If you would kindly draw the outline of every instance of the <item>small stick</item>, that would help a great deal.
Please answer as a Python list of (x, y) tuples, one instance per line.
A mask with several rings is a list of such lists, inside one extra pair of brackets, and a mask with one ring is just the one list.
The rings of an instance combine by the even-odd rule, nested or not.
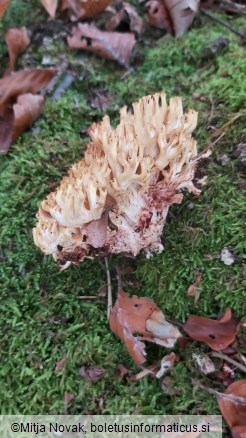
[(217, 139), (208, 145), (205, 149), (200, 152), (196, 158), (197, 158), (201, 157), (205, 153), (211, 149), (224, 137), (225, 133), (223, 132)]
[(225, 398), (235, 403), (242, 404), (240, 405), (246, 406), (246, 398), (244, 397), (234, 396), (236, 395), (232, 394), (222, 393), (211, 388), (208, 388), (198, 382), (194, 380), (191, 382), (196, 386), (214, 395), (219, 398)]
[(79, 299), (93, 299), (91, 300), (95, 299), (99, 299), (99, 297), (97, 296), (78, 296)]
[(104, 257), (105, 262), (105, 266), (107, 275), (107, 279), (108, 295), (107, 313), (107, 318), (109, 319), (111, 311), (112, 305), (112, 288), (110, 272), (109, 270), (108, 257)]
[(228, 24), (228, 23), (221, 19), (215, 16), (206, 10), (202, 9), (200, 9), (201, 12), (208, 17), (213, 20), (225, 27), (235, 34), (240, 37), (245, 41), (246, 41), (246, 35), (235, 29)]
[(226, 355), (218, 352), (213, 352), (212, 351), (211, 356), (219, 358), (228, 362), (232, 364), (242, 371), (246, 373), (246, 366), (243, 365), (239, 363), (233, 359)]

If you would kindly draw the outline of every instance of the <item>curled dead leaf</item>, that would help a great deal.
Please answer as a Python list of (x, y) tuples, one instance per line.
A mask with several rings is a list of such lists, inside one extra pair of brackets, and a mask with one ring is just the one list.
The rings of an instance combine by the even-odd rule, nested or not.
[(95, 365), (91, 365), (93, 366), (85, 367), (81, 367), (79, 371), (80, 376), (86, 380), (92, 381), (96, 381), (106, 376), (107, 370), (103, 368), (99, 367)]
[(72, 36), (67, 37), (67, 41), (70, 48), (76, 49), (80, 49), (95, 53), (96, 54), (105, 58), (115, 60), (125, 67), (128, 67), (133, 48), (136, 42), (134, 34), (130, 33), (108, 32), (99, 30), (93, 25), (79, 23), (72, 31)]
[(51, 80), (55, 76), (57, 72), (55, 69), (28, 69), (24, 70), (17, 71), (12, 73), (6, 77), (0, 79), (0, 105), (6, 105), (15, 103), (17, 96), (22, 94), (31, 93), (35, 94), (41, 91)]
[(186, 32), (193, 20), (195, 15), (198, 10), (199, 0), (151, 0), (147, 3), (149, 23), (157, 27), (163, 28), (169, 31), (173, 31), (176, 37), (180, 36), (185, 32)]
[(2, 17), (10, 2), (10, 0), (0, 0), (0, 18)]
[(64, 356), (61, 360), (56, 363), (55, 372), (57, 372), (61, 371), (64, 367), (65, 364), (67, 360), (67, 356)]
[(134, 32), (139, 35), (143, 32), (144, 26), (143, 20), (142, 19), (139, 15), (135, 7), (126, 2), (123, 2), (122, 5), (121, 9), (109, 19), (106, 25), (106, 30), (111, 31), (117, 30), (118, 27), (123, 23), (128, 25), (131, 32)]
[[(138, 365), (142, 365), (146, 360), (145, 344), (141, 341), (149, 341), (169, 348), (173, 346), (180, 334), (176, 327), (166, 321), (162, 312), (151, 299), (144, 297), (130, 296), (125, 292), (120, 290), (115, 304), (112, 309), (109, 321), (111, 330), (124, 342), (131, 356)], [(134, 334), (140, 334), (141, 336), (134, 336)]]
[(69, 18), (74, 21), (77, 20), (91, 18), (95, 16), (105, 10), (108, 5), (113, 1), (111, 0), (62, 0), (61, 6), (61, 10), (63, 11), (67, 10)]
[[(230, 399), (223, 397), (217, 397), (218, 405), (219, 403), (220, 410), (225, 420), (231, 429), (232, 431), (233, 437), (241, 438), (245, 438), (246, 434), (246, 379), (242, 379), (234, 382), (225, 390), (224, 394), (228, 394), (232, 396)], [(233, 401), (233, 397), (240, 397), (245, 399), (245, 403), (238, 403), (235, 398)]]
[(156, 374), (156, 378), (160, 378), (166, 373), (172, 369), (174, 365), (174, 362), (178, 360), (178, 356), (173, 352), (170, 353), (170, 354), (163, 357), (161, 361), (161, 365), (160, 369)]
[(14, 129), (12, 137), (12, 143), (16, 140), (22, 132), (29, 128), (29, 127), (39, 116), (41, 112), (44, 102), (44, 97), (40, 95), (36, 95), (29, 93), (18, 96), (17, 103), (13, 106), (15, 118), (14, 125)]
[(175, 36), (178, 37), (184, 34), (192, 22), (198, 10), (199, 4), (199, 0), (164, 0), (166, 6), (169, 12), (170, 16), (172, 20), (174, 31)]
[(201, 271), (200, 273), (199, 271), (198, 274), (196, 276), (194, 283), (189, 287), (187, 292), (187, 296), (194, 296), (196, 292), (196, 290), (198, 287), (201, 281), (202, 275)]
[(238, 321), (236, 317), (234, 317), (230, 308), (227, 308), (225, 312), (224, 316), (217, 320), (213, 320), (208, 318), (191, 315), (186, 322), (183, 327), (185, 331), (191, 338), (195, 340), (204, 342), (208, 344), (213, 350), (219, 351), (224, 349), (230, 345), (234, 341), (237, 334), (239, 330), (241, 325)]
[(57, 8), (58, 4), (58, 0), (40, 0), (42, 4), (50, 16), (51, 18), (55, 18)]
[(7, 105), (1, 105), (0, 108), (0, 155), (2, 155), (6, 154), (9, 149), (10, 146), (12, 141), (12, 135), (14, 127), (14, 112), (13, 108)]
[(26, 27), (23, 27), (19, 28), (13, 28), (8, 30), (6, 34), (5, 39), (8, 48), (9, 54), (9, 68), (11, 72), (14, 68), (15, 63), (18, 56), (24, 52), (29, 45), (30, 43), (30, 39), (28, 33), (28, 31)]
[(171, 19), (166, 7), (165, 6), (164, 2), (161, 0), (149, 0), (146, 5), (149, 23), (153, 26), (161, 29), (165, 29), (170, 32), (171, 32), (173, 28)]

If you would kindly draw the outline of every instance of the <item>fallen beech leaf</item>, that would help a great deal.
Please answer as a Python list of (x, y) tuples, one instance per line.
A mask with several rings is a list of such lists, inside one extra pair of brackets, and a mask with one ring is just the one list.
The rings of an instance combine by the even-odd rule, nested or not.
[[(222, 397), (217, 397), (218, 405), (219, 403), (220, 410), (225, 420), (232, 430), (234, 438), (235, 437), (245, 438), (246, 434), (246, 379), (233, 382), (225, 391), (224, 394), (230, 394), (233, 398), (230, 399)], [(233, 396), (245, 398), (245, 404), (238, 403), (234, 401)]]
[(0, 79), (0, 106), (4, 104), (14, 103), (17, 97), (22, 94), (31, 93), (36, 94), (47, 85), (57, 72), (55, 69), (27, 69), (12, 73), (8, 76)]
[(208, 318), (191, 315), (186, 322), (183, 327), (185, 331), (191, 338), (195, 340), (204, 342), (208, 344), (213, 350), (219, 351), (224, 349), (230, 345), (234, 341), (237, 334), (240, 328), (240, 324), (237, 319), (237, 318), (233, 316), (230, 308), (227, 308), (223, 317), (218, 320), (213, 320)]
[(63, 369), (65, 364), (67, 360), (67, 356), (64, 356), (61, 360), (56, 363), (55, 371), (57, 372), (62, 370)]
[(28, 35), (28, 31), (26, 27), (21, 27), (23, 28), (13, 28), (8, 30), (6, 34), (5, 39), (8, 48), (9, 54), (9, 68), (11, 72), (14, 68), (15, 63), (18, 56), (24, 52), (30, 43), (30, 39)]
[(40, 0), (42, 4), (50, 16), (51, 18), (55, 18), (57, 8), (58, 4), (58, 0)]
[(200, 273), (199, 271), (197, 275), (196, 274), (195, 282), (189, 287), (187, 292), (187, 296), (194, 296), (196, 292), (196, 290), (198, 287), (201, 281), (202, 275), (201, 271)]
[(172, 369), (176, 360), (178, 360), (178, 356), (173, 352), (172, 353), (163, 357), (161, 361), (161, 365), (160, 369), (156, 374), (156, 378), (161, 378), (164, 374)]
[(178, 37), (185, 33), (192, 22), (196, 13), (198, 9), (199, 4), (199, 0), (164, 0), (166, 6), (170, 14), (171, 19), (172, 19), (175, 36)]
[[(123, 341), (124, 341), (131, 356), (138, 365), (142, 365), (146, 360), (145, 344), (142, 341), (146, 340), (169, 348), (173, 346), (180, 334), (176, 327), (166, 321), (162, 312), (151, 299), (144, 297), (130, 296), (125, 292), (120, 290), (115, 304), (112, 309), (109, 321), (111, 330)], [(135, 333), (143, 335), (141, 336), (134, 336)]]
[(112, 1), (113, 0), (62, 0), (61, 7), (61, 11), (67, 10), (69, 15), (70, 19), (75, 20), (75, 19), (79, 20), (82, 19), (91, 18), (103, 11)]
[(0, 0), (0, 18), (2, 17), (10, 2), (10, 0)]
[(139, 16), (137, 11), (134, 6), (133, 6), (126, 2), (122, 2), (122, 8), (115, 14), (109, 19), (106, 25), (106, 29), (109, 31), (113, 31), (116, 30), (119, 25), (123, 23), (129, 25), (129, 31), (134, 32), (139, 35), (143, 32), (144, 26), (142, 18)]
[(105, 58), (115, 60), (126, 67), (128, 66), (132, 51), (136, 41), (133, 33), (128, 33), (108, 32), (99, 30), (93, 25), (79, 23), (72, 31), (72, 36), (67, 38), (68, 44), (70, 48), (87, 50)]
[(12, 136), (14, 125), (14, 111), (12, 107), (4, 105), (1, 105), (0, 110), (0, 155), (3, 155), (7, 153), (11, 144), (12, 140)]
[(44, 97), (39, 95), (35, 95), (29, 93), (18, 96), (17, 103), (13, 106), (15, 118), (14, 123), (14, 129), (12, 137), (12, 143), (16, 140), (22, 132), (29, 128), (29, 127), (39, 116), (41, 112), (44, 102)]
[(146, 5), (148, 17), (148, 22), (149, 20), (150, 25), (154, 26), (158, 28), (165, 29), (170, 32), (171, 32), (173, 28), (171, 19), (166, 7), (165, 6), (163, 1), (161, 0), (149, 0)]
[(96, 381), (102, 378), (106, 375), (107, 371), (106, 369), (93, 365), (92, 366), (86, 367), (81, 367), (79, 371), (80, 376), (86, 380), (92, 381)]
[(151, 0), (147, 3), (149, 22), (156, 27), (163, 28), (169, 31), (173, 30), (176, 37), (181, 36), (188, 28), (192, 22), (196, 13), (198, 9), (199, 4), (199, 0)]

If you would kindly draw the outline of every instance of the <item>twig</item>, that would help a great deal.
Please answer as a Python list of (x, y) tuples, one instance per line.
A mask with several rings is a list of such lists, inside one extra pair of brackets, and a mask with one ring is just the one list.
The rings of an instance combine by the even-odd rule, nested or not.
[(235, 29), (228, 24), (228, 23), (221, 19), (215, 16), (206, 10), (201, 8), (200, 11), (205, 15), (211, 19), (215, 21), (228, 29), (235, 34), (240, 37), (245, 41), (246, 41), (246, 35)]
[(214, 395), (219, 398), (225, 398), (229, 400), (234, 403), (237, 403), (241, 405), (246, 406), (246, 398), (244, 397), (234, 396), (236, 395), (232, 394), (222, 393), (211, 388), (208, 388), (201, 384), (197, 381), (196, 380), (192, 380), (193, 385), (194, 385)]
[(224, 137), (225, 133), (222, 133), (216, 140), (211, 143), (204, 149), (200, 152), (196, 158), (197, 159), (201, 157), (205, 153), (211, 149)]
[(107, 313), (107, 318), (109, 319), (111, 311), (112, 305), (112, 288), (110, 272), (109, 270), (108, 257), (104, 257), (105, 262), (105, 266), (107, 275), (107, 279), (108, 295)]
[(226, 355), (218, 352), (213, 352), (212, 351), (211, 356), (219, 358), (228, 362), (232, 364), (242, 371), (246, 373), (246, 366), (243, 365)]
[(117, 264), (115, 267), (117, 280), (118, 286), (118, 293), (121, 289), (122, 291), (122, 280), (119, 267)]
[(71, 73), (66, 73), (65, 77), (63, 78), (61, 82), (55, 90), (51, 97), (52, 100), (59, 100), (62, 94), (71, 86), (75, 79), (74, 75), (70, 74)]
[(93, 299), (91, 300), (95, 299), (99, 299), (99, 297), (97, 296), (78, 296), (79, 299)]

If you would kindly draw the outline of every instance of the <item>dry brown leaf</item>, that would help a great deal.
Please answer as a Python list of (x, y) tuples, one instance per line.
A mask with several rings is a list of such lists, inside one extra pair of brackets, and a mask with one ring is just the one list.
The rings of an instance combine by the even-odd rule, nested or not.
[(16, 140), (22, 132), (29, 128), (29, 127), (39, 116), (41, 112), (44, 102), (44, 97), (39, 95), (35, 95), (30, 93), (18, 96), (17, 103), (13, 106), (15, 118), (13, 135), (12, 136), (12, 143)]
[(146, 5), (148, 17), (148, 20), (151, 25), (158, 28), (165, 29), (170, 32), (173, 30), (172, 22), (169, 14), (162, 0), (149, 0)]
[[(130, 296), (125, 292), (120, 290), (115, 304), (112, 309), (109, 321), (111, 330), (125, 343), (130, 354), (134, 360), (138, 365), (142, 365), (146, 360), (145, 343), (141, 342), (146, 340), (167, 347), (173, 347), (177, 339), (180, 335), (179, 331), (171, 324), (166, 321), (162, 312), (151, 299), (144, 297)], [(134, 336), (135, 333), (142, 335)]]
[[(227, 398), (221, 397), (217, 397), (218, 405), (219, 403), (220, 410), (225, 420), (231, 429), (234, 437), (241, 438), (245, 438), (246, 434), (246, 379), (233, 382), (225, 391), (224, 394), (228, 394), (232, 396), (231, 400)], [(245, 404), (241, 404), (234, 401), (233, 396), (245, 398)]]
[(108, 59), (112, 59), (117, 61), (126, 67), (128, 66), (132, 51), (136, 41), (133, 33), (128, 33), (108, 32), (99, 30), (93, 25), (79, 23), (74, 29), (73, 27), (72, 36), (67, 38), (69, 48), (86, 50)]
[(57, 8), (58, 4), (58, 0), (40, 0), (42, 4), (50, 16), (51, 18), (55, 18)]
[(196, 13), (198, 9), (199, 4), (199, 0), (151, 0), (147, 3), (149, 23), (154, 26), (165, 29), (169, 31), (173, 31), (176, 37), (178, 37), (185, 33), (192, 22)]
[(172, 20), (174, 31), (175, 36), (178, 37), (185, 33), (192, 22), (198, 9), (199, 5), (199, 0), (163, 0), (169, 12), (170, 16)]
[(0, 110), (0, 155), (2, 155), (6, 154), (9, 149), (10, 146), (12, 141), (12, 135), (14, 127), (14, 112), (13, 108), (7, 105), (1, 105)]
[(57, 372), (62, 370), (63, 369), (65, 364), (67, 360), (67, 356), (64, 356), (61, 360), (56, 363), (55, 371)]
[(63, 11), (67, 10), (70, 20), (77, 20), (91, 18), (105, 10), (108, 5), (113, 1), (111, 0), (62, 0), (61, 6), (61, 10)]
[(80, 376), (86, 380), (92, 381), (96, 381), (106, 376), (107, 370), (103, 368), (99, 367), (95, 365), (91, 365), (93, 366), (85, 367), (81, 367), (79, 371)]
[(18, 56), (24, 52), (29, 45), (30, 43), (30, 39), (28, 33), (28, 31), (26, 27), (23, 27), (19, 28), (13, 28), (8, 30), (6, 34), (5, 39), (8, 48), (9, 54), (9, 68), (11, 72), (14, 68), (15, 63)]
[(54, 77), (57, 72), (55, 69), (27, 69), (12, 73), (8, 76), (0, 79), (0, 105), (6, 105), (15, 103), (17, 96), (22, 94), (31, 93), (35, 94), (42, 90), (50, 81)]
[(0, 0), (0, 18), (2, 17), (10, 2), (10, 0)]
[(30, 94), (25, 94), (17, 97), (17, 103), (10, 107), (7, 105), (2, 105), (2, 116), (0, 122), (1, 126), (0, 149), (0, 155), (3, 155), (7, 153), (11, 144), (17, 139), (22, 132), (29, 128), (33, 121), (38, 118), (42, 109), (44, 102), (43, 96), (36, 95)]
[(187, 292), (187, 296), (195, 296), (194, 303), (195, 307), (196, 306), (200, 297), (201, 291), (199, 291), (198, 287), (199, 287), (202, 277), (202, 273), (200, 272), (198, 272), (195, 279), (194, 283), (189, 287)]
[(164, 376), (163, 375), (172, 369), (175, 361), (179, 360), (178, 356), (173, 352), (170, 353), (170, 354), (163, 357), (161, 361), (161, 365), (160, 369), (156, 374), (156, 378), (160, 378)]
[(134, 32), (139, 35), (143, 32), (144, 28), (144, 24), (142, 18), (139, 16), (137, 11), (135, 7), (126, 2), (122, 2), (122, 8), (115, 14), (109, 19), (106, 25), (106, 29), (109, 31), (113, 31), (118, 29), (116, 28), (122, 23), (129, 25), (129, 31)]
[(213, 320), (208, 318), (191, 315), (188, 319), (183, 327), (185, 331), (191, 338), (195, 340), (204, 342), (208, 344), (213, 350), (219, 351), (224, 349), (230, 345), (234, 341), (237, 334), (240, 328), (240, 324), (237, 319), (237, 318), (232, 315), (231, 309), (227, 308), (223, 317), (218, 320)]

